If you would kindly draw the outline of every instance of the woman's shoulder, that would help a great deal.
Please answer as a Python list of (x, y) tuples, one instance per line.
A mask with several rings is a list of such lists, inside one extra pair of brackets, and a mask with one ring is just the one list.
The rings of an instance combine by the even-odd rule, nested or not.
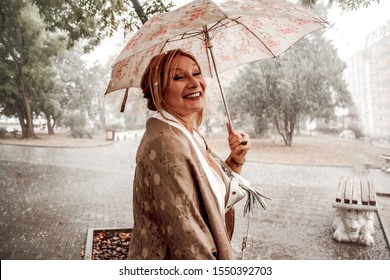
[(165, 122), (155, 118), (150, 118), (147, 122), (146, 126), (146, 130), (143, 139), (141, 143), (149, 147), (151, 146), (158, 147), (162, 149), (167, 148), (173, 148), (179, 150), (184, 150), (184, 152), (188, 152), (191, 148), (190, 147), (192, 146), (189, 139), (187, 137), (181, 130)]
[(148, 119), (146, 125), (146, 132), (150, 134), (156, 134), (158, 135), (163, 133), (168, 130), (170, 125), (154, 117), (152, 117)]
[(152, 137), (153, 138), (166, 138), (164, 137), (172, 138), (176, 139), (180, 141), (184, 141), (184, 138), (188, 140), (184, 133), (177, 128), (167, 123), (156, 118), (150, 118), (147, 122), (146, 127), (146, 131), (147, 135)]
[(182, 163), (194, 161), (195, 153), (191, 144), (187, 137), (178, 129), (162, 121), (150, 119), (147, 124), (146, 130), (138, 149), (136, 158), (137, 164), (147, 164), (155, 161), (149, 161), (149, 159), (160, 158), (160, 161), (169, 162), (180, 162)]

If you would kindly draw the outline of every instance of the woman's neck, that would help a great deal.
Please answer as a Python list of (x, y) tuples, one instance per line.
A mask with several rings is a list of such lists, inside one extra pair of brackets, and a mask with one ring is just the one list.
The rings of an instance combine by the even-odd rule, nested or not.
[[(171, 115), (176, 118), (176, 120), (180, 122), (191, 134), (193, 134), (195, 117), (195, 114), (194, 114), (187, 116), (181, 116), (172, 112), (167, 111), (163, 111), (163, 116), (167, 113)], [(168, 118), (169, 120), (169, 117)]]

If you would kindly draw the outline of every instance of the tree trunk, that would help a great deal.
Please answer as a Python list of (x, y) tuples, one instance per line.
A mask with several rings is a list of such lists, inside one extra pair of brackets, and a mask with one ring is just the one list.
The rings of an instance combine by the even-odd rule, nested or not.
[(293, 131), (295, 130), (290, 130), (287, 128), (286, 127), (285, 142), (286, 146), (290, 146), (289, 147), (292, 145)]
[(286, 119), (283, 120), (283, 126), (285, 126), (281, 128), (278, 120), (276, 116), (274, 119), (275, 125), (279, 134), (281, 135), (284, 142), (285, 146), (291, 146), (292, 144), (293, 135), (295, 127), (295, 122), (290, 122)]
[(37, 137), (34, 130), (33, 120), (31, 108), (27, 97), (26, 94), (27, 93), (22, 93), (23, 97), (22, 95), (26, 117), (26, 129), (24, 134), (23, 137), (30, 138), (37, 138)]
[(287, 145), (286, 138), (284, 134), (281, 130), (279, 125), (279, 121), (278, 121), (277, 117), (274, 117), (275, 126), (276, 126), (278, 132), (281, 136), (285, 144), (286, 145)]
[(47, 116), (49, 117), (46, 117), (47, 123), (48, 134), (50, 135), (54, 135), (54, 126), (55, 120), (52, 125), (50, 115), (47, 115), (45, 112), (45, 116)]
[(32, 111), (30, 105), (28, 90), (26, 83), (22, 70), (22, 65), (18, 62), (18, 58), (14, 51), (7, 45), (7, 41), (1, 38), (1, 43), (7, 51), (6, 51), (12, 58), (16, 72), (16, 78), (19, 84), (19, 92), (21, 96), (20, 103), (20, 116), (18, 113), (19, 120), (23, 133), (23, 137), (30, 138), (36, 138), (33, 124)]
[(21, 69), (21, 64), (20, 66), (16, 59), (14, 64), (16, 69), (17, 76), (19, 83), (20, 87), (19, 88), (19, 92), (21, 95), (21, 104), (20, 102), (21, 115), (23, 116), (23, 120), (19, 117), (20, 124), (22, 128), (23, 136), (23, 138), (37, 138), (37, 137), (34, 130), (33, 121), (33, 117), (29, 99), (28, 96), (29, 95), (27, 89), (26, 82), (23, 73)]
[(292, 124), (291, 116), (288, 115), (290, 114), (285, 113), (284, 118), (284, 124), (285, 138), (285, 142), (286, 146), (291, 146), (292, 134), (291, 130), (292, 131), (293, 131), (292, 127), (294, 127), (293, 122)]
[(131, 0), (131, 1), (133, 5), (134, 9), (136, 12), (142, 23), (143, 24), (145, 24), (148, 19), (141, 5), (138, 0)]
[(17, 102), (16, 109), (17, 115), (21, 129), (22, 129), (22, 135), (24, 135), (26, 130), (27, 130), (24, 119), (25, 121), (23, 110), (24, 110), (22, 104), (19, 103), (21, 103), (19, 99)]

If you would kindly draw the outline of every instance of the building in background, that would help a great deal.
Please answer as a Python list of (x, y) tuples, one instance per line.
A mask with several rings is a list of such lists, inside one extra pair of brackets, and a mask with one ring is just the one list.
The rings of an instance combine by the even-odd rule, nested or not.
[(365, 136), (382, 137), (386, 137), (390, 136), (390, 20), (387, 23), (376, 30), (367, 35), (367, 41), (364, 49), (347, 59), (346, 79), (353, 98), (359, 110)]

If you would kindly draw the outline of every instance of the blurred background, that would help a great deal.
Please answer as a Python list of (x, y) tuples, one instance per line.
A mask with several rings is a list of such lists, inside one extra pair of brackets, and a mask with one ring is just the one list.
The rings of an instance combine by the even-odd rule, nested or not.
[[(49, 2), (41, 0), (16, 1), (4, 0), (1, 5), (1, 33), (0, 135), (2, 139), (19, 138), (34, 138), (38, 134), (52, 134), (64, 133), (76, 138), (86, 138), (101, 137), (107, 130), (120, 131), (142, 130), (149, 115), (139, 89), (131, 90), (124, 113), (119, 112), (124, 92), (117, 92), (104, 96), (110, 77), (112, 63), (134, 32), (152, 15), (175, 9), (189, 2), (184, 0), (166, 1), (85, 1)], [(333, 135), (344, 138), (361, 139), (388, 142), (390, 137), (390, 26), (389, 1), (369, 0), (304, 0), (295, 2), (304, 5), (328, 21), (329, 26), (306, 37), (276, 59), (255, 62), (221, 74), (235, 125), (249, 132), (256, 138), (279, 137), (287, 147), (292, 145), (294, 135), (320, 133)], [(205, 134), (224, 132), (226, 117), (215, 80), (208, 80), (208, 102), (205, 121), (202, 128)]]
[[(148, 0), (76, 0), (58, 1), (36, 0), (1, 0), (0, 5), (0, 234), (3, 241), (0, 250), (0, 259), (78, 259), (84, 256), (87, 230), (91, 228), (132, 228), (132, 178), (134, 174), (136, 151), (147, 120), (152, 114), (147, 109), (140, 90), (131, 88), (124, 113), (120, 111), (125, 90), (104, 95), (110, 79), (112, 64), (130, 38), (145, 21), (155, 14), (175, 9), (191, 1)], [(277, 58), (254, 62), (220, 74), (235, 127), (249, 133), (252, 139), (243, 176), (272, 199), (269, 212), (256, 213), (251, 231), (255, 239), (255, 257), (265, 259), (389, 259), (388, 235), (390, 228), (384, 226), (385, 234), (377, 226), (376, 245), (369, 249), (351, 244), (343, 246), (332, 241), (331, 225), (334, 213), (331, 206), (340, 176), (370, 176), (374, 182), (383, 219), (390, 225), (389, 174), (381, 171), (390, 172), (390, 10), (390, 0), (300, 0), (292, 1), (303, 5), (328, 21), (329, 26), (304, 38)], [(210, 147), (223, 157), (230, 153), (226, 139), (226, 115), (216, 81), (208, 79), (207, 107), (202, 129)], [(239, 250), (246, 219), (237, 219), (239, 231), (233, 244)]]

